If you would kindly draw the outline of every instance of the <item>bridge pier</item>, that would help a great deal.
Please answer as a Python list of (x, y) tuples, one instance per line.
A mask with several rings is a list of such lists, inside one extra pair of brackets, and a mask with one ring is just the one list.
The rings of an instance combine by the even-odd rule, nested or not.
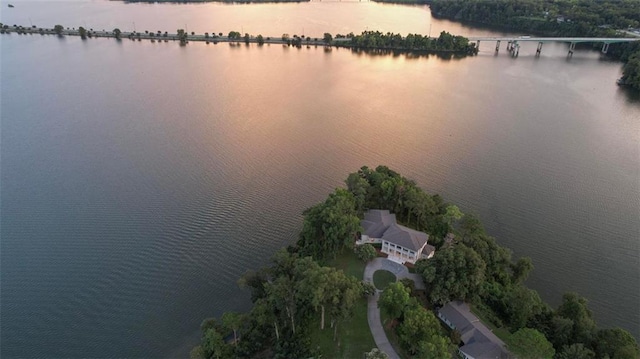
[(543, 44), (543, 42), (539, 42), (537, 48), (536, 52), (536, 56), (539, 56), (541, 52)]
[(605, 42), (603, 45), (601, 52), (604, 54), (606, 54), (608, 50), (610, 44)]
[(515, 41), (511, 42), (510, 51), (512, 57), (518, 57), (519, 53), (520, 44)]
[(569, 48), (568, 56), (572, 56), (574, 52), (576, 43), (575, 42), (571, 42)]
[(499, 49), (501, 41), (499, 40), (497, 40), (496, 45), (495, 51), (496, 53), (499, 52)]

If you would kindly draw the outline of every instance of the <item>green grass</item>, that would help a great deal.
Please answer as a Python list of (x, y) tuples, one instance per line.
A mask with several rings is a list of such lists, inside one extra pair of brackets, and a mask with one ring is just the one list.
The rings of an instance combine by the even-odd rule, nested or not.
[(384, 290), (389, 284), (395, 282), (396, 280), (396, 276), (392, 273), (388, 271), (384, 270), (379, 270), (375, 272), (374, 271), (373, 278), (374, 285), (377, 289), (382, 290)]
[(367, 300), (363, 298), (359, 301), (354, 309), (354, 314), (350, 321), (342, 323), (338, 326), (338, 330), (337, 341), (333, 341), (334, 330), (330, 326), (330, 322), (329, 318), (325, 318), (325, 329), (321, 331), (319, 326), (320, 322), (319, 318), (315, 319), (312, 324), (310, 331), (311, 347), (314, 348), (319, 347), (322, 354), (323, 358), (342, 358), (346, 359), (355, 358), (361, 358), (365, 352), (369, 352), (372, 348), (376, 348), (367, 320)]
[[(325, 329), (320, 331), (320, 319), (317, 315), (311, 325), (310, 330), (311, 348), (319, 347), (324, 358), (361, 358), (365, 352), (369, 352), (371, 349), (376, 347), (368, 324), (367, 315), (367, 300), (364, 298), (359, 300), (355, 307), (353, 316), (348, 322), (340, 323), (338, 327), (337, 341), (333, 341), (334, 332), (330, 325), (330, 319), (325, 316)], [(351, 250), (345, 250), (344, 253), (340, 254), (334, 259), (329, 259), (325, 265), (337, 268), (342, 270), (348, 275), (354, 276), (359, 280), (363, 280), (365, 263), (358, 259)]]
[(326, 264), (328, 266), (343, 270), (347, 275), (351, 275), (355, 277), (359, 280), (363, 280), (365, 265), (365, 263), (356, 257), (352, 250), (346, 249), (344, 253), (340, 254), (334, 259), (329, 259)]

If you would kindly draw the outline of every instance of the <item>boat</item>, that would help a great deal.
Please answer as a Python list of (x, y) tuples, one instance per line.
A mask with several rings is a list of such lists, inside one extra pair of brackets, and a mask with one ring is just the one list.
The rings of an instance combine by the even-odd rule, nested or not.
[(10, 4), (8, 4), (9, 9), (10, 8), (14, 8), (14, 5)]

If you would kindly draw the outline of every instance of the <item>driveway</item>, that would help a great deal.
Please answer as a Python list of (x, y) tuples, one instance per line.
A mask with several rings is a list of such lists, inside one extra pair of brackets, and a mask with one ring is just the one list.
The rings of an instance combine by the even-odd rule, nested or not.
[[(386, 353), (390, 359), (400, 359), (400, 358), (389, 342), (382, 325), (380, 317), (380, 311), (377, 304), (381, 291), (376, 290), (376, 294), (368, 298), (368, 323), (378, 349)], [(416, 289), (425, 289), (422, 279), (418, 274), (409, 273), (405, 266), (387, 259), (378, 257), (369, 262), (365, 268), (364, 275), (364, 281), (373, 284), (373, 275), (376, 270), (386, 270), (395, 274), (398, 279), (407, 278), (412, 279), (415, 283)]]

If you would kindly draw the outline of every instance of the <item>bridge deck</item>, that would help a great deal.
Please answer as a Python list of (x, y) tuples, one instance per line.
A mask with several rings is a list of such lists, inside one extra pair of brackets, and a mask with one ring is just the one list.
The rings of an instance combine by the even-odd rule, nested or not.
[(640, 41), (640, 38), (607, 38), (585, 37), (485, 37), (479, 36), (481, 37), (467, 37), (471, 41), (507, 41), (530, 42), (568, 42), (566, 43), (595, 42), (612, 43), (627, 42)]

